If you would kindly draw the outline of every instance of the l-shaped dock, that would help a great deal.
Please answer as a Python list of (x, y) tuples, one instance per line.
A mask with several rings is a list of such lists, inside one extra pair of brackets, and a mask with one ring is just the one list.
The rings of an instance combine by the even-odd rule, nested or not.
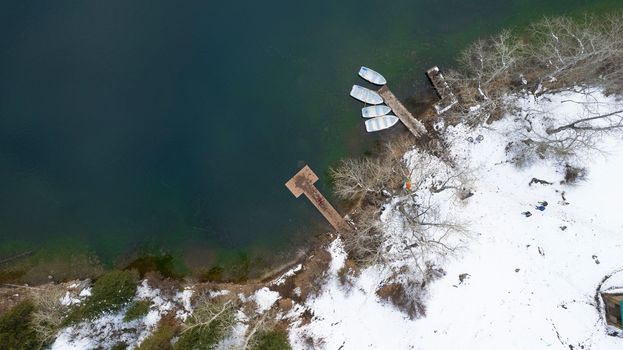
[(293, 177), (285, 184), (286, 186), (293, 194), (297, 198), (304, 194), (320, 212), (330, 224), (334, 227), (337, 232), (344, 234), (350, 231), (350, 226), (331, 204), (326, 199), (314, 185), (315, 182), (320, 178), (312, 171), (310, 167), (306, 165)]

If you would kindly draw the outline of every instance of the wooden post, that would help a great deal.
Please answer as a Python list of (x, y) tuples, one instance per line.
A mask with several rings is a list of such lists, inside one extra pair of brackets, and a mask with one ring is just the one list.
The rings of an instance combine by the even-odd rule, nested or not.
[(294, 196), (298, 198), (303, 193), (314, 205), (331, 225), (340, 233), (345, 233), (349, 231), (350, 227), (344, 219), (326, 199), (314, 185), (318, 178), (317, 176), (307, 165), (302, 169), (284, 185), (292, 192)]
[(387, 86), (384, 86), (377, 91), (383, 99), (386, 105), (390, 107), (394, 113), (414, 136), (417, 138), (419, 138), (427, 133), (425, 126), (419, 121), (412, 116), (412, 115), (396, 97), (389, 89)]

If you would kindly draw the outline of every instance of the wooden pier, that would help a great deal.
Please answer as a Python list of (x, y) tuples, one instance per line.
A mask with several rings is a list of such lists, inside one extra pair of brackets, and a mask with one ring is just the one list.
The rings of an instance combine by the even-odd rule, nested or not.
[(430, 80), (434, 87), (441, 100), (433, 105), (438, 115), (443, 113), (448, 110), (458, 102), (456, 97), (450, 88), (447, 82), (441, 73), (438, 67), (435, 66), (427, 70), (426, 74)]
[(385, 104), (389, 106), (395, 114), (407, 128), (416, 138), (420, 138), (422, 136), (427, 133), (425, 126), (419, 121), (412, 116), (412, 115), (389, 89), (387, 86), (384, 86), (376, 92), (383, 98)]
[(297, 199), (302, 193), (309, 199), (331, 225), (340, 233), (346, 233), (350, 231), (350, 227), (344, 219), (326, 199), (314, 185), (314, 184), (318, 179), (317, 175), (306, 165), (292, 178), (285, 184)]

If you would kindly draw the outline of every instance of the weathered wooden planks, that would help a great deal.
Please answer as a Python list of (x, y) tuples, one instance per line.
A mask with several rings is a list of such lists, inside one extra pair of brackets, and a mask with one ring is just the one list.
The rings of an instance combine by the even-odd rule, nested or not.
[(447, 82), (441, 73), (438, 67), (434, 66), (435, 67), (430, 68), (426, 73), (438, 94), (441, 100), (433, 105), (435, 110), (438, 115), (443, 113), (448, 110), (458, 102), (457, 98), (451, 90)]
[(326, 199), (314, 185), (314, 183), (318, 180), (318, 176), (306, 165), (292, 178), (284, 185), (292, 192), (294, 196), (298, 198), (303, 193), (321, 213), (330, 224), (340, 233), (347, 233), (350, 229), (350, 227), (344, 219)]
[(389, 106), (394, 113), (415, 137), (418, 138), (422, 136), (427, 133), (425, 126), (419, 121), (412, 116), (412, 115), (397, 98), (391, 91), (387, 86), (384, 86), (376, 92), (383, 98), (385, 104)]

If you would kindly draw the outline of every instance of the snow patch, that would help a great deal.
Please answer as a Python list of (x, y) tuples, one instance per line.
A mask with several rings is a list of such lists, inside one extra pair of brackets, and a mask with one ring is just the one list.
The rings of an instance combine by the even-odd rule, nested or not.
[(302, 264), (298, 264), (297, 266), (289, 270), (276, 279), (272, 284), (277, 285), (282, 285), (288, 278), (293, 276), (302, 269)]
[(274, 303), (278, 300), (280, 296), (278, 292), (272, 291), (267, 288), (268, 287), (263, 287), (255, 292), (252, 298), (257, 305), (257, 312), (262, 313), (270, 309)]

